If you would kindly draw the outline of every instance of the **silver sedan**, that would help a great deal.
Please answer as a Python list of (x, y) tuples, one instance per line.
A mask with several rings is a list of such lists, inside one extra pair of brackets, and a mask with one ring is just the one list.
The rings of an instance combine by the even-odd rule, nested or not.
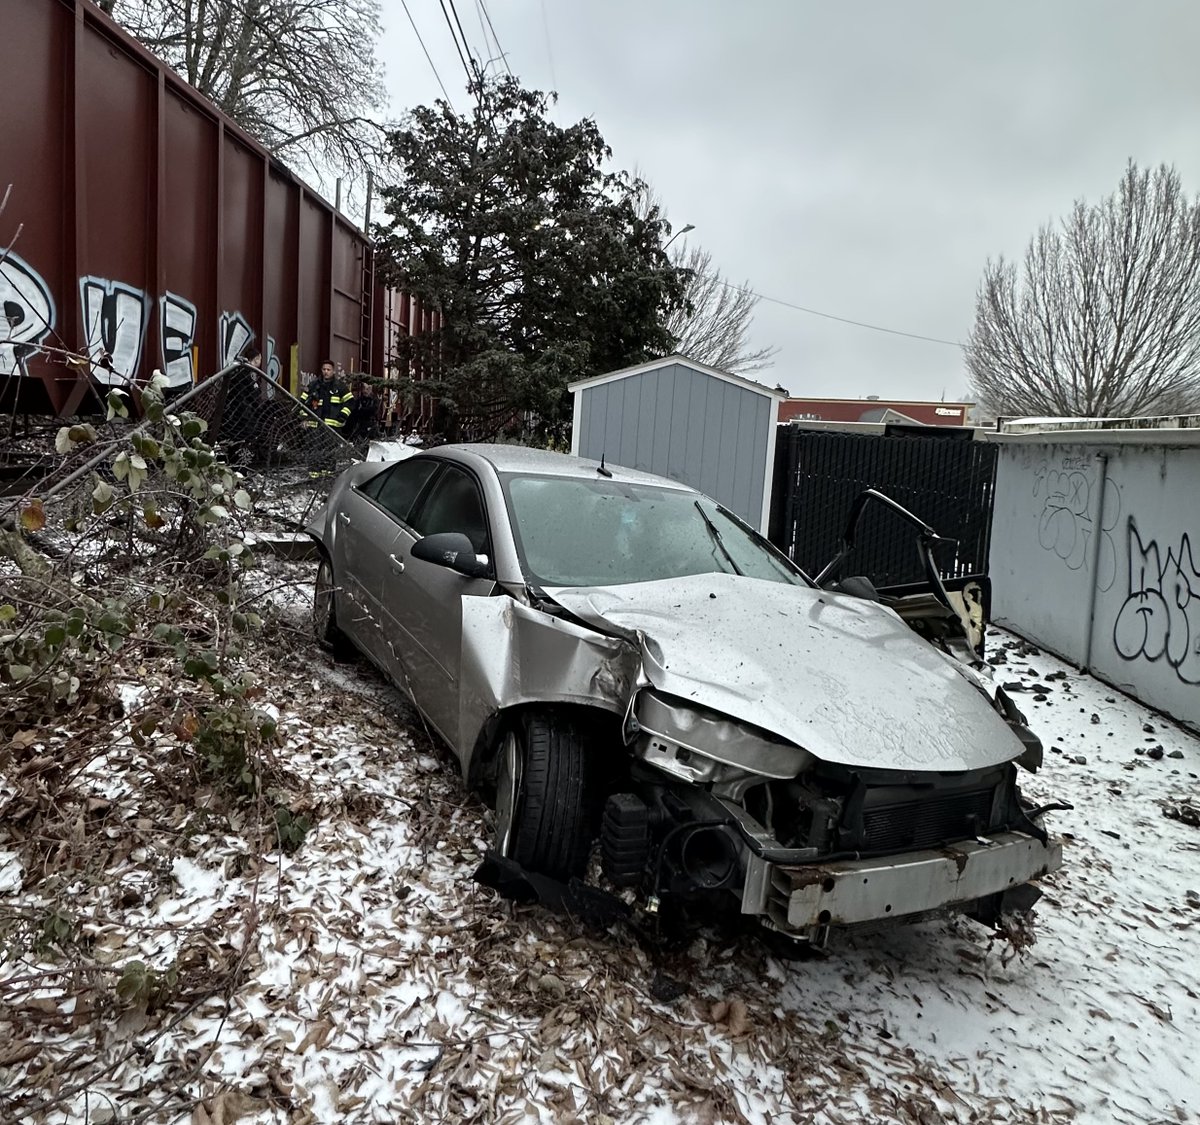
[[(821, 942), (831, 927), (953, 908), (994, 923), (1005, 910), (1026, 908), (1038, 895), (1031, 882), (1061, 864), (1061, 850), (1016, 788), (1017, 768), (1037, 769), (1042, 750), (1010, 699), (988, 682), (982, 660), (984, 580), (942, 582), (932, 561), (933, 530), (882, 496), (868, 493), (851, 514), (844, 552), (814, 581), (726, 509), (677, 481), (507, 444), (439, 447), (393, 464), (361, 464), (342, 474), (309, 531), (320, 547), (313, 622), (322, 643), (361, 650), (401, 688), (458, 758), (465, 780), (494, 800), (497, 854), (520, 869), (560, 881), (582, 874), (597, 840), (603, 875), (616, 886), (636, 888), (653, 910), (663, 898), (730, 895), (771, 929)], [(929, 565), (925, 587), (878, 591), (866, 577), (841, 575), (864, 504), (884, 503), (910, 522)]]

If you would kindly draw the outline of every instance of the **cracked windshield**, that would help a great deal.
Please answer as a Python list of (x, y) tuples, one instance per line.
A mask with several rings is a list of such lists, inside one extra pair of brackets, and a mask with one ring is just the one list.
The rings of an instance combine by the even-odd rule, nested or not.
[(528, 576), (549, 587), (627, 584), (718, 572), (802, 585), (806, 584), (798, 574), (720, 506), (693, 493), (613, 481), (515, 475), (504, 482), (519, 550)]

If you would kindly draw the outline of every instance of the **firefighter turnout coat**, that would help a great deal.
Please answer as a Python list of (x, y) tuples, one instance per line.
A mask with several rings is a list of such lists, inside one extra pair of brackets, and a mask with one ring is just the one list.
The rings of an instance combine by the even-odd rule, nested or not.
[[(318, 377), (309, 386), (305, 394), (305, 405), (327, 426), (340, 430), (344, 427), (351, 414), (353, 396), (337, 378), (326, 381)], [(311, 419), (305, 424), (310, 427), (315, 427), (318, 423)]]

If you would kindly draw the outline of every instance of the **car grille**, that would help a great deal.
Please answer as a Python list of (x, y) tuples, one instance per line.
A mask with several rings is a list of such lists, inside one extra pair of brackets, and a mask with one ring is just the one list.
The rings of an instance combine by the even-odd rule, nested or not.
[(925, 847), (976, 836), (987, 829), (991, 815), (993, 796), (992, 786), (866, 808), (863, 812), (862, 849), (868, 851), (886, 851)]

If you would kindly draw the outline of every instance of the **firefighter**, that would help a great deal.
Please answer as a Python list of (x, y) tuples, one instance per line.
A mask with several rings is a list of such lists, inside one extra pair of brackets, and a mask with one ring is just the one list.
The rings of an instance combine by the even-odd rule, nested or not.
[(372, 383), (365, 379), (360, 379), (352, 386), (350, 399), (351, 409), (351, 417), (343, 436), (354, 442), (372, 439), (375, 435), (377, 426), (379, 401)]
[[(352, 396), (336, 377), (333, 363), (327, 360), (321, 365), (319, 377), (310, 384), (305, 393), (305, 403), (323, 424), (336, 431), (342, 431), (351, 415)], [(304, 424), (314, 429), (319, 423), (310, 419)]]

